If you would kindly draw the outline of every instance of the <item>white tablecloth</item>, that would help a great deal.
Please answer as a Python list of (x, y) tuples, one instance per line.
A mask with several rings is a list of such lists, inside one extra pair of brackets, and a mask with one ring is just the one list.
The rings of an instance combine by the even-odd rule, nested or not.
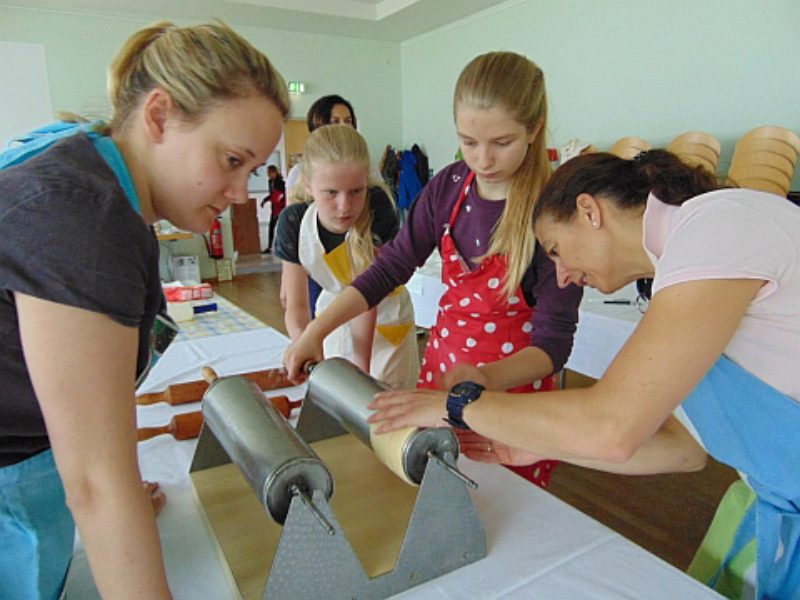
[[(554, 497), (500, 467), (461, 459), (460, 467), (481, 485), (472, 495), (488, 538), (488, 558), (400, 594), (398, 598), (449, 600), (471, 598), (489, 599), (568, 598), (604, 599), (609, 598), (690, 599), (715, 598), (719, 596), (646, 551)], [(228, 584), (214, 545), (207, 532), (189, 484), (188, 471), (196, 440), (178, 442), (166, 434), (139, 444), (139, 455), (144, 478), (160, 481), (169, 499), (158, 521), (170, 585), (176, 600), (224, 600), (237, 597)], [(222, 376), (279, 365), (287, 339), (269, 328), (250, 332), (178, 342), (167, 351), (140, 391), (157, 391), (172, 383), (196, 379), (201, 366), (211, 364)], [(97, 599), (84, 553), (79, 546), (68, 577), (66, 600)], [(177, 407), (158, 405), (137, 408), (140, 426), (165, 424), (173, 414), (199, 408), (194, 404)], [(279, 391), (293, 399), (303, 396), (302, 386)]]

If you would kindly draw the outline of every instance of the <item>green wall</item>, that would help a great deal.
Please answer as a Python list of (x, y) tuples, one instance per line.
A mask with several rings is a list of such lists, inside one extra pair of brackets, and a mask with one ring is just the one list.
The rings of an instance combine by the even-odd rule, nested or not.
[[(402, 141), (401, 121), (400, 46), (395, 43), (374, 42), (345, 38), (235, 26), (236, 30), (267, 55), (287, 80), (298, 80), (307, 83), (306, 94), (296, 97), (292, 117), (304, 118), (310, 104), (319, 96), (338, 93), (351, 100), (357, 113), (360, 130), (369, 143), (374, 161), (378, 160), (387, 143), (398, 144)], [(0, 40), (19, 42), (40, 43), (44, 45), (53, 108), (97, 116), (108, 116), (109, 110), (105, 92), (105, 76), (108, 63), (127, 37), (141, 27), (157, 19), (114, 18), (48, 11), (0, 7)], [(198, 21), (211, 19), (214, 15), (198, 15)]]
[[(402, 140), (401, 119), (400, 44), (235, 26), (236, 30), (267, 55), (287, 80), (306, 82), (306, 94), (293, 98), (292, 118), (304, 118), (310, 104), (319, 96), (337, 92), (352, 102), (358, 117), (359, 129), (368, 142), (374, 163), (378, 162), (387, 144), (399, 145)], [(154, 15), (152, 19), (118, 18), (50, 11), (23, 9), (0, 6), (0, 40), (44, 44), (53, 111), (66, 110), (93, 117), (109, 117), (111, 110), (106, 98), (106, 69), (111, 59), (127, 37), (140, 28), (160, 18)], [(214, 262), (207, 258), (203, 241), (196, 235), (191, 241), (167, 242), (175, 255), (197, 255), (201, 257), (201, 278), (213, 278), (216, 274)], [(226, 258), (233, 255), (231, 224), (226, 210), (223, 222)], [(213, 15), (198, 15), (198, 21), (212, 19)]]
[[(678, 133), (699, 128), (716, 136), (724, 144), (720, 172), (725, 173), (736, 138), (753, 127), (770, 124), (800, 130), (800, 79), (797, 68), (800, 3), (796, 0), (764, 0), (759, 2), (736, 0), (515, 0), (402, 44), (403, 126), (405, 145), (418, 142), (427, 149), (435, 170), (451, 161), (457, 144), (452, 121), (452, 92), (459, 72), (472, 57), (492, 49), (521, 52), (539, 64), (545, 72), (550, 112), (549, 132), (551, 144), (559, 146), (577, 137), (604, 149), (624, 135), (636, 135), (663, 146)], [(793, 189), (800, 189), (800, 178), (795, 178)]]
[[(699, 128), (715, 135), (724, 143), (720, 171), (725, 173), (735, 139), (750, 128), (772, 123), (800, 131), (800, 77), (796, 77), (797, 27), (800, 22), (800, 3), (796, 0), (668, 0), (510, 0), (493, 8), (399, 45), (285, 31), (236, 27), (271, 58), (287, 79), (306, 81), (309, 91), (297, 99), (292, 115), (302, 117), (316, 96), (337, 92), (352, 100), (376, 163), (387, 143), (407, 147), (416, 142), (427, 148), (434, 170), (450, 162), (457, 146), (451, 114), (452, 89), (460, 70), (474, 55), (497, 48), (525, 53), (544, 69), (550, 97), (550, 145), (560, 145), (575, 137), (604, 148), (623, 135), (637, 135), (661, 146), (682, 131)], [(150, 20), (100, 17), (0, 6), (0, 40), (44, 43), (54, 108), (106, 115), (105, 68), (124, 38)], [(798, 176), (793, 187), (800, 188)]]

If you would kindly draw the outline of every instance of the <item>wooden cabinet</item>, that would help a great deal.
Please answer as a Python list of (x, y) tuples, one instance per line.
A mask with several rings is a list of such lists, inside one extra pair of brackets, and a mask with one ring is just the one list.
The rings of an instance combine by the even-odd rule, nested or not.
[(233, 246), (235, 251), (238, 251), (239, 255), (259, 254), (261, 251), (259, 236), (256, 201), (254, 198), (250, 198), (246, 204), (233, 204), (231, 207), (231, 219), (233, 238)]
[(287, 174), (289, 169), (297, 163), (302, 155), (303, 146), (309, 134), (306, 121), (302, 119), (291, 119), (286, 121), (284, 133), (287, 162)]

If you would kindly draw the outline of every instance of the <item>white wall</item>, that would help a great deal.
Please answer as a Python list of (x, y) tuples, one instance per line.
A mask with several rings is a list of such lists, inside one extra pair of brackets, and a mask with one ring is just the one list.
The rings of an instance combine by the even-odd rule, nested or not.
[[(358, 118), (359, 129), (367, 140), (374, 163), (379, 161), (387, 144), (400, 145), (402, 138), (401, 118), (400, 47), (397, 43), (373, 42), (353, 39), (237, 26), (236, 30), (267, 55), (287, 80), (298, 80), (306, 83), (306, 94), (293, 98), (292, 118), (304, 118), (312, 102), (319, 96), (338, 93), (352, 102)], [(117, 18), (18, 8), (0, 7), (0, 41), (34, 44), (44, 47), (52, 111), (66, 110), (92, 117), (106, 118), (110, 116), (110, 107), (106, 97), (106, 72), (108, 64), (124, 41), (136, 30), (158, 19)], [(209, 259), (202, 239), (196, 235), (192, 240), (168, 242), (174, 255), (197, 255), (201, 257), (201, 276), (208, 279), (215, 276), (214, 262)], [(223, 216), (223, 232), (226, 258), (233, 255), (231, 226), (227, 211)], [(17, 132), (22, 133), (33, 128), (31, 122), (20, 122)], [(197, 21), (210, 20), (215, 15), (197, 15)], [(6, 86), (8, 82), (0, 81), (0, 86)]]
[[(297, 99), (292, 115), (302, 118), (311, 102), (323, 94), (340, 93), (352, 101), (376, 163), (388, 143), (405, 148), (416, 142), (427, 150), (434, 170), (450, 162), (457, 148), (451, 113), (452, 90), (460, 69), (475, 55), (497, 48), (525, 53), (544, 68), (549, 93), (551, 145), (559, 145), (576, 136), (605, 149), (622, 135), (637, 135), (663, 145), (678, 132), (699, 128), (717, 136), (724, 143), (721, 171), (725, 172), (734, 141), (746, 130), (762, 124), (777, 124), (800, 131), (800, 77), (796, 77), (797, 25), (800, 21), (800, 3), (795, 0), (669, 0), (513, 0), (400, 45), (282, 31), (236, 27), (241, 33), (267, 54), (287, 79), (305, 81), (309, 92)], [(0, 9), (0, 40), (44, 44), (53, 108), (106, 116), (105, 68), (125, 37), (150, 21), (78, 15), (4, 7)]]
[[(433, 168), (438, 169), (451, 161), (457, 145), (452, 119), (452, 92), (460, 70), (476, 55), (492, 50), (511, 50), (525, 54), (544, 69), (549, 96), (551, 145), (561, 145), (575, 137), (605, 148), (623, 135), (641, 136), (656, 145), (665, 145), (676, 133), (701, 128), (723, 141), (721, 172), (725, 172), (737, 136), (756, 126), (772, 124), (800, 130), (800, 79), (797, 75), (797, 28), (800, 23), (800, 3), (796, 0), (668, 0), (512, 0), (492, 9), (402, 44), (403, 132), (405, 146), (417, 142), (427, 149)], [(800, 178), (795, 178), (794, 190), (800, 186)]]
[[(298, 80), (306, 83), (306, 94), (295, 98), (291, 117), (304, 119), (310, 104), (319, 96), (337, 92), (352, 102), (357, 114), (360, 130), (368, 142), (374, 161), (378, 161), (387, 143), (400, 144), (402, 140), (401, 115), (400, 44), (236, 26), (236, 30), (267, 55), (287, 80)], [(67, 110), (91, 116), (108, 117), (110, 111), (106, 96), (105, 77), (108, 64), (126, 38), (135, 31), (157, 19), (114, 18), (18, 8), (0, 7), (0, 41), (40, 43), (44, 46), (53, 111)], [(215, 15), (197, 15), (197, 21), (210, 20)]]
[(0, 41), (0, 122), (0, 149), (4, 147), (5, 141), (22, 133), (34, 129), (49, 119), (52, 112), (46, 67), (44, 47), (40, 44), (9, 42)]

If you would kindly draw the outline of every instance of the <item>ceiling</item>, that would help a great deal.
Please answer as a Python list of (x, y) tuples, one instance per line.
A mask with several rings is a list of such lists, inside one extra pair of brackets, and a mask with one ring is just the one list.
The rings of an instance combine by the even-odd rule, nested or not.
[(234, 26), (251, 26), (395, 42), (401, 42), (508, 1), (504, 0), (167, 0), (41, 0), (26, 0), (23, 6), (27, 8), (106, 15), (172, 19), (182, 22), (195, 22), (212, 18), (219, 18)]

